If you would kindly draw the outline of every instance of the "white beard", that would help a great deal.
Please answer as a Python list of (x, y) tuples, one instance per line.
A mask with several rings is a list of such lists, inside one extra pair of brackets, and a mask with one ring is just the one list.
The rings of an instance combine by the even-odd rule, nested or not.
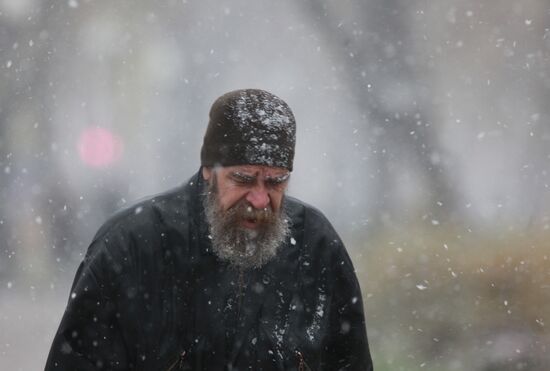
[(274, 213), (270, 210), (253, 210), (250, 205), (238, 204), (224, 212), (220, 205), (216, 188), (216, 182), (214, 178), (207, 188), (204, 204), (206, 219), (209, 225), (210, 235), (213, 251), (221, 260), (229, 262), (232, 266), (242, 269), (259, 268), (274, 258), (290, 233), (290, 229), (287, 216), (282, 210), (276, 215), (270, 214), (270, 219), (268, 223), (259, 225), (257, 229), (249, 229), (240, 226), (239, 207), (244, 208), (249, 212)]

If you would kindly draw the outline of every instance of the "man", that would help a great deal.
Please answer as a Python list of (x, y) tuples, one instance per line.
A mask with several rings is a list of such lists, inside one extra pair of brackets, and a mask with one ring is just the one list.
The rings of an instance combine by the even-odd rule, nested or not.
[(201, 152), (201, 169), (184, 186), (147, 200), (116, 215), (99, 230), (77, 272), (68, 305), (50, 352), (45, 370), (318, 370), (373, 370), (367, 341), (360, 289), (350, 260), (340, 239), (330, 224), (318, 210), (284, 195), (293, 165), (295, 141), (295, 119), (288, 105), (278, 97), (265, 91), (249, 89), (227, 93), (214, 102)]

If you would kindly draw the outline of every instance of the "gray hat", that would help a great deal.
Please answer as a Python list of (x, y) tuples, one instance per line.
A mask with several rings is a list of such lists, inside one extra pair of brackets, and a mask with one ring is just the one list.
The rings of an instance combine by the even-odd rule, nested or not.
[(285, 168), (291, 171), (293, 167), (296, 127), (294, 116), (289, 106), (280, 98), (266, 91), (255, 89), (244, 89), (230, 92), (223, 95), (214, 102), (210, 111), (210, 120), (204, 138), (201, 154), (201, 164), (205, 166), (262, 165)]

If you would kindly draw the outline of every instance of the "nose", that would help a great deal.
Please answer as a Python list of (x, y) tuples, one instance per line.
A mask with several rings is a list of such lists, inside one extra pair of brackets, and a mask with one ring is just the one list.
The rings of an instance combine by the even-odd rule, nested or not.
[(269, 206), (270, 202), (270, 198), (267, 189), (262, 185), (258, 185), (250, 190), (247, 194), (246, 199), (254, 208), (259, 209), (263, 209)]

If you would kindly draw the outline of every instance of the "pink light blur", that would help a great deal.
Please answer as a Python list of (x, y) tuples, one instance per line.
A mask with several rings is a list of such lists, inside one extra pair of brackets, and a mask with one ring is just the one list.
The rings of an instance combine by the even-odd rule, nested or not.
[(104, 128), (98, 127), (92, 127), (84, 130), (80, 135), (77, 146), (80, 159), (87, 165), (92, 167), (101, 168), (108, 167), (118, 160), (121, 156), (123, 148), (122, 141), (118, 138), (110, 131)]

